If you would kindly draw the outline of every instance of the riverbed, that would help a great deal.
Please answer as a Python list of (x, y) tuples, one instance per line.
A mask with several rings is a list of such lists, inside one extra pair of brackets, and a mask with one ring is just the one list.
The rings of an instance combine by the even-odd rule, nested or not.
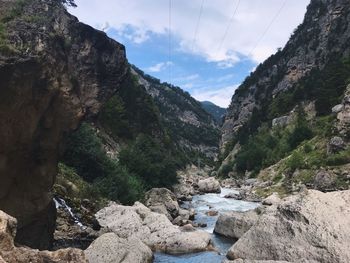
[(169, 255), (161, 253), (155, 253), (154, 263), (220, 263), (225, 257), (226, 253), (230, 247), (234, 244), (234, 240), (225, 238), (218, 235), (213, 232), (218, 216), (209, 216), (205, 214), (210, 210), (217, 211), (220, 213), (231, 211), (246, 211), (254, 209), (259, 206), (259, 203), (249, 202), (226, 198), (223, 197), (230, 193), (238, 193), (237, 191), (223, 187), (220, 194), (206, 194), (193, 196), (193, 200), (190, 202), (185, 202), (181, 207), (188, 208), (194, 208), (196, 212), (195, 223), (205, 223), (208, 225), (201, 229), (211, 233), (212, 241), (218, 252), (204, 252), (181, 255)]

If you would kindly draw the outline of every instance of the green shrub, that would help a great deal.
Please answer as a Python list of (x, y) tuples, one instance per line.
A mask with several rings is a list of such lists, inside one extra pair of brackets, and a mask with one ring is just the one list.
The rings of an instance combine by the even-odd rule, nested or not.
[(304, 164), (304, 160), (303, 156), (300, 152), (296, 151), (288, 158), (288, 159), (286, 163), (287, 169), (288, 169), (292, 172), (293, 172), (297, 169), (298, 169), (302, 168)]
[(338, 153), (328, 156), (326, 160), (326, 164), (332, 166), (343, 165), (349, 163), (350, 163), (350, 147), (346, 149), (346, 150), (338, 152)]

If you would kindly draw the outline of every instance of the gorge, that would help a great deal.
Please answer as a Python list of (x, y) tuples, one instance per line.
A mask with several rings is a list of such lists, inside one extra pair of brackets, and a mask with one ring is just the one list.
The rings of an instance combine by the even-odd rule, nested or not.
[(199, 102), (180, 88), (153, 77), (128, 62), (125, 47), (102, 32), (82, 23), (68, 12), (66, 6), (75, 1), (43, 0), (0, 0), (0, 186), (0, 262), (115, 262), (136, 263), (158, 262), (349, 262), (350, 177), (350, 3), (346, 0), (312, 0), (302, 23), (294, 32), (286, 46), (257, 67), (237, 89), (221, 124), (222, 110), (207, 102)]

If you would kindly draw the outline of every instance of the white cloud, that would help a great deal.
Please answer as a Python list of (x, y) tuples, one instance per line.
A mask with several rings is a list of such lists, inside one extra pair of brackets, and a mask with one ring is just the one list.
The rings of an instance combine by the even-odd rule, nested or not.
[(165, 62), (161, 62), (156, 64), (155, 65), (148, 68), (147, 67), (147, 71), (152, 72), (158, 72), (162, 71), (168, 67), (169, 66), (173, 65), (173, 63), (169, 61)]
[(234, 85), (232, 86), (225, 87), (219, 88), (214, 90), (210, 88), (195, 90), (191, 95), (195, 98), (200, 101), (210, 101), (214, 103), (219, 106), (226, 108), (229, 104), (231, 100), (233, 94), (238, 85)]
[[(238, 0), (226, 0), (204, 1), (203, 11), (196, 38), (193, 47), (194, 33), (202, 0), (172, 0), (172, 25), (171, 30), (175, 38), (179, 40), (179, 48), (183, 51), (200, 55), (210, 61), (219, 62), (219, 66), (229, 67), (238, 62), (242, 56), (248, 56), (256, 62), (261, 62), (276, 51), (277, 47), (284, 46), (294, 28), (302, 21), (306, 6), (310, 0), (287, 0), (286, 4), (282, 11), (265, 36), (261, 39), (262, 35), (282, 4), (282, 0), (257, 0), (241, 1), (226, 38), (222, 41), (226, 29)], [(120, 32), (128, 28), (135, 29), (133, 33), (127, 36), (132, 42), (141, 43), (149, 39), (150, 33), (163, 34), (168, 34), (168, 1), (162, 0), (147, 1), (143, 0), (76, 0), (78, 8), (69, 10), (74, 14), (78, 16), (80, 20), (93, 26), (104, 25), (108, 21), (109, 26)]]

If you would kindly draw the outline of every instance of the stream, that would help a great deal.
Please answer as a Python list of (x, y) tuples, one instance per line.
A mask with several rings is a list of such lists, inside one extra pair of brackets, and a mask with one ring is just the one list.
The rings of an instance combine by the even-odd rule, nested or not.
[(229, 193), (239, 193), (235, 190), (222, 188), (220, 194), (206, 194), (193, 196), (193, 200), (190, 202), (186, 202), (181, 206), (184, 208), (194, 208), (196, 212), (196, 216), (194, 222), (201, 223), (206, 223), (207, 227), (201, 229), (211, 233), (212, 241), (215, 247), (220, 253), (211, 251), (180, 255), (169, 255), (162, 253), (154, 253), (154, 263), (219, 263), (226, 258), (226, 253), (230, 247), (234, 244), (234, 240), (217, 235), (213, 232), (218, 215), (216, 216), (209, 216), (204, 213), (210, 210), (214, 210), (219, 212), (238, 211), (246, 211), (254, 209), (260, 205), (258, 203), (249, 202), (225, 198), (223, 197)]

